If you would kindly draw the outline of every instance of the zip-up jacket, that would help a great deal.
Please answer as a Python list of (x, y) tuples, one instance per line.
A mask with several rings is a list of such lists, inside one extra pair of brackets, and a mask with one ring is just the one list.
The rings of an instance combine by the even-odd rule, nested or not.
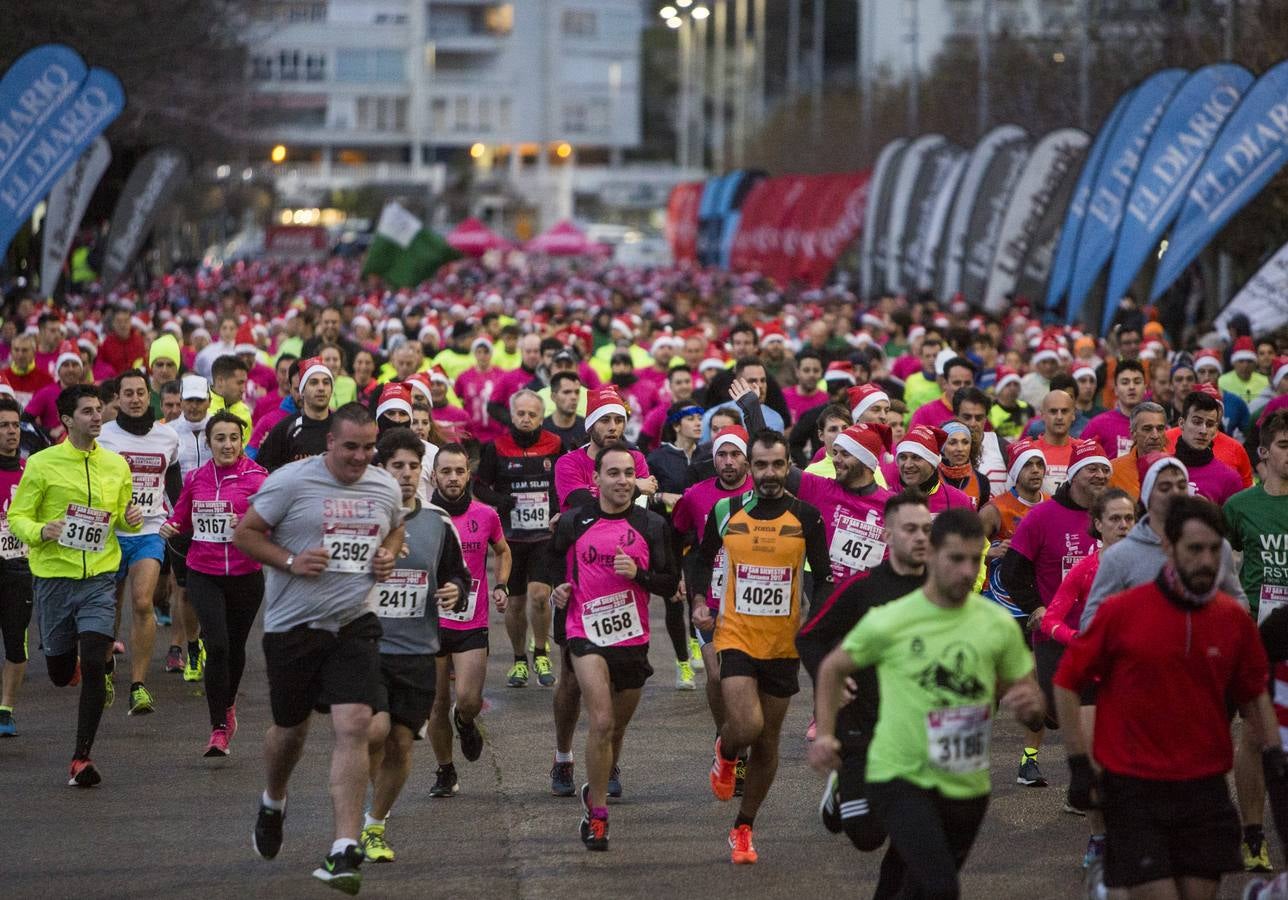
[[(554, 469), (556, 461), (564, 452), (563, 441), (551, 432), (542, 429), (524, 434), (510, 427), (505, 434), (483, 445), (474, 484), (476, 496), (485, 503), (497, 508), (507, 540), (525, 542), (548, 540), (552, 533), (549, 527), (525, 527), (525, 523), (535, 519), (524, 520), (514, 515), (519, 494), (545, 506), (544, 515), (536, 514), (535, 521), (550, 523), (558, 511), (554, 486)], [(544, 495), (544, 502), (536, 495)]]
[[(231, 467), (217, 467), (212, 459), (193, 471), (186, 479), (173, 513), (167, 523), (183, 534), (193, 534), (192, 510), (194, 501), (228, 501), (235, 516), (244, 516), (254, 495), (269, 474), (264, 468), (243, 455)], [(242, 575), (260, 571), (262, 565), (240, 552), (232, 542), (216, 542), (194, 539), (187, 554), (187, 566), (206, 575)]]
[[(121, 557), (116, 531), (136, 533), (140, 527), (128, 525), (124, 517), (132, 495), (131, 471), (123, 457), (95, 443), (88, 452), (76, 449), (69, 440), (29, 456), (23, 476), (9, 508), (8, 517), (11, 531), (29, 547), (29, 565), (34, 576), (45, 578), (82, 579), (118, 571)], [(70, 504), (79, 504), (109, 513), (111, 527), (102, 552), (74, 550), (41, 538), (41, 531), (48, 522), (64, 519)]]
[(178, 463), (182, 477), (185, 481), (191, 473), (211, 459), (211, 451), (207, 443), (205, 431), (209, 416), (198, 422), (192, 422), (183, 417), (166, 424), (179, 436)]

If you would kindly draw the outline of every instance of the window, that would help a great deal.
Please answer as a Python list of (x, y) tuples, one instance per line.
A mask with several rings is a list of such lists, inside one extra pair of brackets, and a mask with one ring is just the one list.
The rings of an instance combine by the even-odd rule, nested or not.
[(608, 100), (600, 98), (590, 101), (588, 115), (588, 131), (593, 134), (607, 134), (610, 130), (610, 104)]
[(454, 100), (453, 123), (454, 130), (459, 131), (466, 131), (471, 128), (470, 115), (470, 102), (468, 96), (457, 96)]
[(335, 80), (340, 82), (361, 83), (402, 83), (405, 79), (405, 52), (397, 50), (373, 49), (341, 49), (336, 51), (335, 72)]
[(252, 77), (255, 80), (266, 81), (273, 79), (273, 57), (270, 55), (258, 54), (252, 57)]
[(447, 98), (441, 97), (433, 97), (430, 105), (431, 117), (431, 128), (434, 133), (445, 133), (448, 129), (447, 121), (448, 115), (448, 102)]
[(294, 81), (299, 80), (301, 59), (301, 53), (297, 50), (281, 50), (278, 55), (278, 79), (285, 81)]
[(562, 32), (565, 36), (587, 38), (597, 36), (597, 17), (595, 12), (586, 10), (570, 10), (563, 11), (561, 22)]
[(402, 131), (406, 129), (406, 120), (407, 102), (406, 98), (383, 97), (359, 97), (356, 104), (357, 124), (358, 129), (367, 131), (388, 132)]
[(508, 97), (501, 97), (498, 102), (498, 121), (499, 129), (503, 132), (509, 132), (512, 126), (512, 100)]
[(578, 102), (572, 102), (563, 104), (562, 113), (563, 131), (569, 134), (585, 134), (588, 128), (589, 113), (586, 104)]
[(326, 77), (326, 59), (325, 55), (320, 53), (307, 53), (305, 61), (305, 79), (308, 81), (323, 81)]
[(493, 100), (489, 97), (480, 97), (478, 101), (478, 108), (477, 112), (478, 122), (478, 131), (489, 132), (493, 129)]

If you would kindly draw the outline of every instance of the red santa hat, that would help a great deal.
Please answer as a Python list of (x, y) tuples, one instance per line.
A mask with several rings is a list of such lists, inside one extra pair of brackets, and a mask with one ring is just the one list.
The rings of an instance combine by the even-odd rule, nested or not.
[(328, 380), (333, 382), (333, 376), (331, 370), (324, 364), (320, 358), (315, 356), (302, 361), (299, 368), (301, 374), (299, 383), (301, 388), (305, 386), (313, 375), (324, 375)]
[(239, 354), (247, 353), (250, 354), (255, 354), (258, 349), (255, 340), (254, 332), (250, 323), (243, 323), (239, 328), (236, 335), (234, 353)]
[(1087, 440), (1077, 440), (1073, 442), (1067, 473), (1067, 478), (1071, 481), (1077, 472), (1088, 465), (1099, 464), (1109, 467), (1110, 462), (1100, 444), (1092, 438)]
[(625, 418), (629, 415), (624, 400), (613, 387), (599, 389), (589, 394), (585, 419), (585, 427), (588, 432), (596, 422), (608, 415), (619, 415)]
[[(412, 392), (422, 393), (426, 400), (432, 404), (431, 383), (432, 373), (418, 372), (409, 377), (404, 383)], [(443, 375), (442, 382), (447, 383), (446, 375)]]
[(1050, 338), (1046, 338), (1039, 343), (1036, 351), (1031, 358), (1031, 363), (1036, 366), (1040, 362), (1050, 359), (1058, 361), (1060, 358), (1060, 346), (1058, 342)]
[(746, 455), (748, 450), (749, 438), (747, 431), (742, 426), (730, 425), (719, 430), (713, 438), (712, 447), (712, 454), (715, 455), (723, 445), (728, 444), (734, 447)]
[(64, 340), (59, 345), (53, 371), (57, 372), (65, 362), (73, 362), (83, 365), (83, 361), (76, 344), (69, 340)]
[(947, 436), (943, 430), (937, 427), (924, 425), (918, 425), (909, 429), (896, 448), (896, 458), (903, 453), (910, 453), (925, 460), (935, 467), (939, 466), (941, 459), (940, 452)]
[(998, 365), (995, 370), (996, 379), (994, 388), (995, 392), (999, 392), (1012, 381), (1018, 384), (1022, 383), (1019, 373), (1014, 369), (1008, 366), (1002, 365)]
[(1148, 509), (1149, 499), (1158, 475), (1164, 470), (1170, 467), (1176, 467), (1183, 473), (1188, 484), (1189, 479), (1188, 470), (1184, 464), (1174, 456), (1156, 451), (1138, 459), (1137, 465), (1141, 483), (1140, 502)]
[(834, 439), (834, 446), (839, 447), (852, 456), (869, 469), (876, 470), (889, 442), (890, 432), (887, 426), (862, 423), (857, 423), (846, 428)]
[(823, 376), (824, 381), (843, 381), (853, 385), (856, 379), (853, 370), (853, 364), (847, 361), (833, 361), (828, 364)]
[(411, 391), (410, 387), (399, 383), (389, 383), (382, 388), (379, 398), (376, 413), (377, 418), (391, 411), (400, 410), (410, 416), (412, 412)]
[(851, 411), (853, 420), (857, 423), (868, 409), (877, 403), (884, 400), (889, 404), (889, 396), (876, 384), (869, 383), (850, 388), (847, 392), (847, 398)]
[(428, 371), (428, 379), (432, 382), (437, 382), (450, 385), (450, 379), (445, 370), (441, 365), (435, 365)]
[(1272, 374), (1271, 385), (1276, 386), (1286, 376), (1288, 376), (1288, 357), (1280, 356), (1275, 357), (1271, 367)]
[(1194, 357), (1193, 366), (1196, 373), (1200, 370), (1209, 368), (1214, 369), (1219, 373), (1225, 371), (1220, 356), (1217, 351), (1210, 349), (1205, 349), (1199, 351)]
[(1071, 374), (1075, 381), (1079, 380), (1085, 377), (1096, 378), (1096, 372), (1094, 367), (1088, 363), (1083, 361), (1079, 361), (1073, 365)]
[(483, 336), (479, 336), (474, 339), (471, 344), (471, 352), (473, 352), (481, 347), (486, 347), (490, 353), (494, 345), (490, 338)]
[(1247, 361), (1256, 362), (1257, 358), (1252, 338), (1244, 336), (1237, 339), (1233, 346), (1233, 351), (1230, 356), (1231, 362)]
[(776, 322), (770, 322), (765, 325), (761, 331), (760, 342), (762, 346), (776, 341), (786, 343), (787, 337), (781, 325)]
[(1026, 439), (1015, 442), (1008, 447), (1008, 451), (1010, 458), (1010, 466), (1008, 470), (1007, 486), (1014, 486), (1018, 479), (1018, 476), (1028, 462), (1034, 459), (1041, 460), (1045, 468), (1046, 464), (1045, 456), (1036, 441)]
[(1224, 398), (1223, 393), (1220, 388), (1208, 382), (1197, 382), (1194, 387), (1193, 390), (1207, 395), (1217, 402), (1218, 406), (1223, 410), (1224, 406)]

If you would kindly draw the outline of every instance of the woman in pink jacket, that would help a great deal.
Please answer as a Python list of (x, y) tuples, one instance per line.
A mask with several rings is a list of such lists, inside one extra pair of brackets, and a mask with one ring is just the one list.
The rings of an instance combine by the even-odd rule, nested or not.
[(178, 534), (191, 534), (193, 539), (187, 558), (188, 571), (187, 595), (198, 615), (207, 656), (205, 685), (212, 730), (205, 757), (220, 758), (229, 755), (229, 743), (237, 728), (235, 702), (245, 663), (245, 645), (265, 592), (261, 565), (241, 553), (232, 542), (233, 531), (268, 472), (243, 454), (241, 420), (224, 410), (211, 417), (205, 428), (212, 459), (189, 473), (171, 518), (162, 526), (160, 534), (167, 539)]

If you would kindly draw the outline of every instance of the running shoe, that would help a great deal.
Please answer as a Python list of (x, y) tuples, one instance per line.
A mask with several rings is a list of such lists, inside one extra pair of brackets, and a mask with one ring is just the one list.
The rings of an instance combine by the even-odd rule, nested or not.
[(136, 687), (131, 689), (130, 696), (130, 708), (127, 715), (133, 716), (154, 713), (154, 698), (144, 685), (140, 684)]
[(843, 823), (840, 812), (839, 785), (839, 774), (834, 771), (829, 774), (819, 806), (819, 815), (824, 826), (830, 833), (839, 834), (843, 829)]
[(1017, 773), (1017, 784), (1030, 787), (1044, 787), (1049, 784), (1040, 769), (1036, 755), (1025, 753)]
[(688, 640), (688, 652), (690, 665), (696, 671), (700, 671), (704, 669), (704, 664), (701, 651), (701, 643), (695, 638), (691, 636)]
[(607, 796), (614, 799), (620, 799), (623, 793), (620, 768), (615, 764), (610, 771), (607, 788)]
[(752, 842), (752, 828), (747, 825), (740, 825), (730, 829), (728, 842), (731, 852), (731, 861), (735, 864), (753, 864), (757, 862), (758, 855)]
[(100, 784), (102, 779), (94, 764), (89, 758), (84, 759), (73, 759), (70, 766), (68, 786), (88, 788)]
[(260, 857), (267, 860), (274, 859), (279, 853), (283, 840), (284, 810), (276, 810), (263, 805), (261, 798), (253, 834), (253, 848)]
[(385, 839), (385, 825), (369, 825), (364, 828), (360, 837), (360, 844), (367, 860), (374, 863), (393, 862), (395, 858), (394, 852)]
[(341, 852), (328, 855), (320, 867), (314, 870), (313, 876), (329, 886), (349, 895), (358, 895), (361, 884), (361, 875), (359, 868), (364, 858), (364, 853), (361, 847), (355, 844), (347, 847)]
[(1105, 838), (1102, 836), (1089, 836), (1087, 848), (1084, 854), (1082, 865), (1083, 870), (1089, 869), (1093, 862), (1104, 857), (1105, 850)]
[(728, 760), (723, 757), (721, 751), (721, 741), (718, 737), (715, 743), (715, 751), (709, 779), (713, 794), (718, 800), (729, 801), (734, 795), (734, 789), (736, 760)]
[(805, 735), (807, 742), (815, 742), (817, 731), (817, 726), (816, 719), (812, 717), (810, 722), (807, 727)]
[(15, 720), (12, 711), (8, 709), (0, 710), (0, 737), (13, 737), (17, 736), (17, 732)]
[(230, 755), (229, 743), (230, 737), (227, 727), (216, 727), (212, 731), (204, 757), (212, 759), (225, 758)]
[(459, 793), (459, 780), (453, 764), (445, 766), (439, 766), (436, 770), (436, 781), (429, 791), (429, 797), (434, 798), (449, 798)]
[(548, 655), (544, 654), (534, 655), (533, 664), (540, 685), (544, 687), (550, 687), (555, 685), (557, 680), (553, 672), (552, 665)]
[(183, 681), (192, 683), (201, 681), (204, 674), (204, 666), (206, 655), (203, 643), (195, 661), (191, 652), (188, 656), (187, 664), (184, 668), (183, 675)]
[(1072, 815), (1085, 817), (1088, 813), (1084, 808), (1076, 807), (1071, 800), (1067, 789), (1062, 806), (1062, 811)]
[(1108, 900), (1108, 889), (1104, 881), (1104, 860), (1102, 855), (1092, 860), (1085, 871), (1084, 884), (1086, 900)]
[(171, 645), (168, 651), (165, 659), (164, 670), (167, 673), (172, 673), (183, 672), (185, 665), (182, 650), (178, 645)]
[(476, 721), (472, 720), (467, 723), (462, 722), (457, 711), (456, 705), (454, 703), (451, 709), (452, 718), (460, 741), (463, 756), (469, 761), (477, 761), (481, 755), (484, 743), (484, 739)]
[(579, 828), (580, 837), (587, 850), (594, 851), (608, 851), (608, 818), (593, 816), (589, 804), (589, 783), (581, 785), (580, 797), (584, 812)]
[(738, 757), (735, 767), (734, 797), (740, 797), (743, 795), (744, 784), (745, 782), (747, 757), (744, 755)]
[(1252, 879), (1246, 884), (1241, 896), (1242, 900), (1288, 900), (1288, 875), (1281, 875), (1273, 879)]
[(529, 679), (529, 668), (526, 660), (516, 660), (510, 669), (507, 676), (507, 685), (512, 688), (519, 688), (526, 687)]
[(167, 627), (172, 626), (172, 617), (169, 612), (159, 607), (154, 607), (154, 615), (157, 625)]
[(694, 671), (688, 660), (681, 661), (677, 660), (676, 689), (682, 691), (692, 691), (696, 690), (696, 685), (694, 681)]
[(237, 731), (237, 725), (236, 706), (235, 703), (227, 708), (226, 713), (226, 725), (229, 741), (234, 737)]
[(105, 690), (104, 709), (112, 708), (115, 700), (115, 688), (111, 673), (108, 673), (105, 677)]
[(560, 797), (570, 797), (575, 795), (574, 778), (574, 762), (554, 762), (551, 771), (551, 789), (552, 795)]
[(1241, 849), (1244, 871), (1255, 873), (1268, 873), (1273, 871), (1269, 858), (1267, 842), (1263, 839), (1253, 841), (1245, 840), (1241, 841)]

